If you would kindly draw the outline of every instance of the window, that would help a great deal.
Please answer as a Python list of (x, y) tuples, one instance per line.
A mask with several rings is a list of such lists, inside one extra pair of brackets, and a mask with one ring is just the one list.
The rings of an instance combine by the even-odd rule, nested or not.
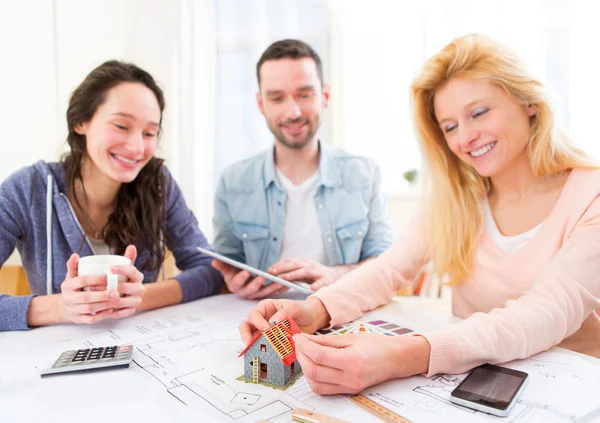
[(266, 349), (266, 345), (264, 344), (260, 344), (260, 350), (261, 352), (265, 352), (267, 351)]
[(600, 34), (600, 26), (594, 23), (596, 15), (591, 2), (569, 2), (565, 0), (541, 0), (530, 2), (519, 0), (452, 0), (427, 0), (416, 2), (358, 0), (354, 1), (330, 0), (332, 19), (331, 33), (336, 34), (331, 47), (336, 63), (323, 63), (327, 67), (334, 67), (331, 78), (335, 127), (333, 131), (335, 143), (351, 152), (373, 158), (381, 167), (383, 188), (388, 194), (401, 193), (409, 186), (402, 175), (406, 170), (423, 167), (420, 152), (413, 126), (410, 105), (410, 84), (426, 59), (436, 53), (454, 38), (471, 33), (482, 33), (492, 37), (516, 51), (532, 74), (543, 82), (550, 92), (559, 127), (570, 136), (577, 145), (596, 158), (600, 158), (600, 144), (594, 142), (595, 109), (594, 101), (600, 93), (600, 89), (593, 83), (599, 62), (598, 56), (590, 53), (594, 50), (593, 44)]

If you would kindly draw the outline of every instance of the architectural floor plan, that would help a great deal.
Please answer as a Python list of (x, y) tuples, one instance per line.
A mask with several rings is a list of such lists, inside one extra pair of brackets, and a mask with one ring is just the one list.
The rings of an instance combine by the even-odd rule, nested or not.
[[(24, 372), (31, 371), (24, 379), (36, 380), (35, 367), (48, 366), (59, 353), (66, 349), (117, 344), (134, 344), (133, 365), (121, 373), (100, 373), (87, 379), (54, 379), (56, 384), (69, 383), (124, 384), (123, 391), (143, 392), (147, 404), (162, 404), (186, 420), (237, 423), (252, 423), (262, 420), (279, 423), (291, 422), (291, 412), (295, 407), (312, 410), (351, 422), (380, 422), (377, 418), (351, 402), (346, 395), (324, 397), (313, 394), (304, 378), (300, 378), (285, 391), (237, 380), (244, 372), (244, 359), (237, 357), (245, 347), (239, 336), (238, 327), (254, 304), (232, 296), (218, 296), (197, 302), (136, 315), (124, 320), (102, 322), (92, 327), (63, 327), (38, 331), (25, 346), (18, 348), (21, 363), (37, 363), (28, 370), (20, 366), (12, 376), (8, 367), (2, 369), (5, 384), (23, 377)], [(600, 368), (573, 355), (546, 352), (529, 359), (511, 363), (507, 366), (529, 373), (530, 381), (516, 408), (504, 423), (527, 423), (574, 422), (599, 407)], [(435, 422), (440, 421), (481, 422), (499, 419), (449, 402), (450, 393), (465, 375), (439, 375), (432, 378), (417, 376), (407, 379), (390, 381), (366, 390), (363, 394), (414, 422)], [(390, 315), (374, 312), (361, 322), (349, 327), (354, 333), (375, 333), (385, 325), (385, 331), (397, 331), (399, 336), (407, 336), (411, 323), (394, 320)], [(43, 397), (48, 407), (61, 400), (59, 391), (55, 396)], [(131, 412), (135, 414), (135, 404), (124, 400), (123, 404), (131, 407)], [(0, 409), (7, 406), (0, 397)]]

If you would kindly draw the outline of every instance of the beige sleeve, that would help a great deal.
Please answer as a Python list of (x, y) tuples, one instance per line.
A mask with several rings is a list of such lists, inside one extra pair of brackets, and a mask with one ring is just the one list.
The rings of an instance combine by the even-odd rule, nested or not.
[(423, 219), (417, 216), (409, 226), (398, 242), (376, 259), (369, 261), (342, 277), (335, 283), (320, 290), (313, 295), (322, 301), (331, 317), (330, 326), (336, 326), (354, 320), (370, 310), (388, 303), (398, 290), (409, 284), (426, 262), (427, 254)]

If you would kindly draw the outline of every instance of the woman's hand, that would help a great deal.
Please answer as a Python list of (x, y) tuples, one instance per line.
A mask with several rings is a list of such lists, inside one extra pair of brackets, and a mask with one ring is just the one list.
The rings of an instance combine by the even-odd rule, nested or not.
[(241, 323), (239, 328), (241, 336), (246, 345), (253, 339), (256, 333), (264, 330), (287, 317), (292, 318), (302, 331), (312, 333), (319, 329), (328, 325), (330, 320), (330, 316), (322, 302), (314, 296), (304, 301), (277, 299), (269, 299), (261, 301), (257, 305), (248, 315), (248, 320)]
[(67, 268), (66, 278), (61, 285), (61, 293), (58, 298), (59, 321), (63, 322), (84, 323), (91, 324), (104, 319), (110, 315), (114, 309), (114, 304), (109, 292), (106, 291), (106, 275), (94, 275), (78, 276), (78, 270), (79, 254), (72, 254), (66, 264)]
[[(132, 265), (122, 266), (112, 266), (111, 272), (125, 277), (125, 282), (119, 282), (118, 291), (106, 292), (106, 275), (94, 275), (78, 276), (78, 266), (79, 258), (78, 254), (73, 254), (67, 262), (67, 275), (61, 286), (61, 294), (58, 301), (59, 317), (60, 321), (92, 324), (108, 317), (121, 318), (134, 314), (141, 301), (141, 297), (145, 289), (143, 285), (143, 274)], [(135, 247), (131, 245), (126, 248), (124, 256), (129, 258), (133, 264), (137, 254)]]
[(319, 336), (300, 334), (293, 337), (296, 353), (296, 357), (311, 388), (316, 394), (325, 395), (348, 393), (355, 394), (366, 388), (390, 379), (410, 376), (427, 372), (429, 367), (430, 345), (423, 336), (409, 336), (389, 337), (377, 334), (354, 334)]
[(111, 271), (113, 274), (126, 276), (126, 281), (122, 282), (120, 276), (118, 286), (118, 292), (112, 291), (110, 295), (114, 302), (114, 310), (109, 317), (116, 319), (133, 315), (142, 302), (142, 297), (145, 291), (143, 280), (144, 276), (133, 264), (137, 256), (137, 251), (135, 246), (129, 245), (126, 249), (124, 256), (131, 260), (132, 265), (116, 266), (112, 266)]

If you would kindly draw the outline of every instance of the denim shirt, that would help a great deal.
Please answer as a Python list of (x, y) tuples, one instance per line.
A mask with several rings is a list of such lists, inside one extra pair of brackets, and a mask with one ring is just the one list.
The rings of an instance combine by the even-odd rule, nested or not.
[[(393, 244), (395, 237), (385, 197), (381, 190), (380, 172), (374, 161), (320, 144), (319, 179), (317, 191), (313, 198), (325, 248), (328, 266), (354, 264), (367, 258), (380, 255)], [(213, 245), (215, 251), (259, 269), (266, 270), (279, 260), (284, 229), (286, 192), (276, 176), (274, 160), (274, 146), (265, 152), (229, 166), (223, 172), (216, 191), (214, 219), (215, 239)]]

